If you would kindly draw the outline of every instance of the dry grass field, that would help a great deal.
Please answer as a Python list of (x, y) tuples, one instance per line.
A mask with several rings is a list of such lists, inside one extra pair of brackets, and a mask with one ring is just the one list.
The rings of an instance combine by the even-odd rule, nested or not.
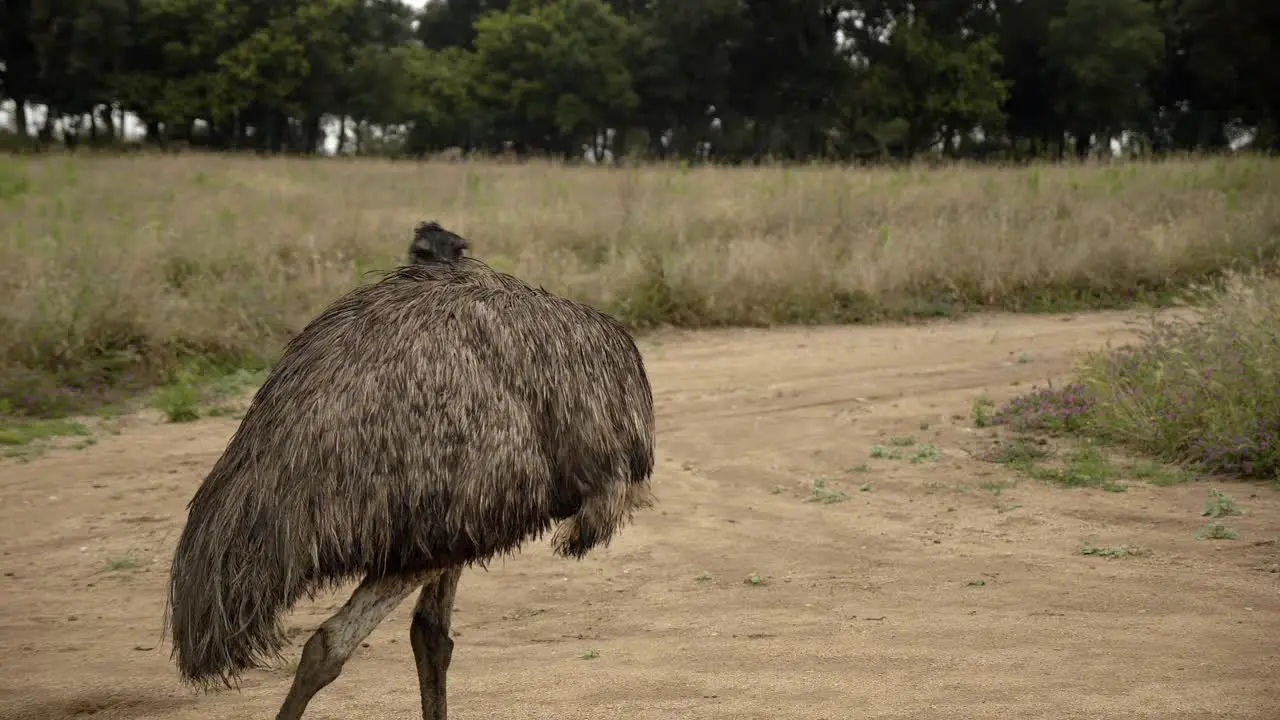
[(0, 160), (0, 367), (5, 371), (0, 397), (20, 411), (49, 412), (103, 388), (164, 377), (184, 358), (198, 357), (233, 367), (268, 363), (285, 340), (330, 299), (402, 259), (414, 221), (431, 217), (472, 239), (476, 255), (505, 270), (609, 310), (632, 326), (708, 326), (848, 322), (890, 317), (952, 315), (974, 305), (1043, 310), (1114, 306), (1139, 297), (1163, 297), (1170, 288), (1230, 266), (1247, 267), (1272, 259), (1280, 246), (1280, 161), (1252, 157), (1104, 166), (858, 170), (823, 167), (739, 169), (604, 168), (186, 157), (50, 157)]
[[(1235, 274), (1200, 299), (1204, 311), (1115, 309), (1135, 300), (1166, 302), (1177, 288), (1231, 269), (1268, 268), (1280, 246), (1280, 162), (1247, 158), (1116, 166), (1002, 169), (597, 169), (187, 157), (0, 159), (0, 447), (0, 720), (213, 720), (272, 716), (288, 687), (292, 664), (247, 673), (242, 690), (197, 694), (181, 686), (160, 634), (168, 566), (191, 496), (225, 446), (259, 376), (291, 333), (339, 293), (400, 260), (415, 220), (432, 217), (472, 239), (475, 254), (501, 268), (611, 310), (637, 329), (655, 392), (658, 427), (657, 506), (582, 563), (553, 558), (545, 542), (463, 577), (455, 608), (451, 718), (750, 719), (1275, 720), (1280, 710), (1280, 280)], [(310, 719), (418, 717), (407, 602), (371, 635), (307, 713)], [(309, 633), (344, 601), (350, 587), (299, 605), (288, 619), (293, 663)], [(159, 383), (142, 410), (121, 393)]]

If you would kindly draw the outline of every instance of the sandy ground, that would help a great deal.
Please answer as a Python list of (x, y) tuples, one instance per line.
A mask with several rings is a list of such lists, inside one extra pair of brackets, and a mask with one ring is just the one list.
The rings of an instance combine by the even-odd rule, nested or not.
[[(1125, 335), (1127, 314), (1062, 317), (987, 316), (923, 327), (843, 328), (672, 334), (644, 341), (659, 409), (658, 507), (642, 515), (611, 547), (580, 563), (553, 558), (543, 542), (502, 563), (464, 575), (455, 613), (456, 649), (449, 682), (455, 718), (806, 718), (1160, 718), (1280, 718), (1280, 493), (1264, 485), (1224, 484), (1247, 512), (1229, 523), (1242, 534), (1237, 541), (1196, 541), (1205, 483), (1160, 488), (1133, 481), (1125, 493), (1053, 488), (968, 455), (991, 441), (968, 420), (972, 400), (984, 391), (998, 400), (1068, 371), (1078, 353)], [(0, 471), (0, 718), (272, 718), (288, 686), (291, 667), (249, 673), (241, 690), (198, 695), (180, 685), (160, 637), (167, 564), (185, 516), (185, 504), (235, 428), (230, 418), (175, 425), (142, 415), (89, 448), (58, 450), (25, 465), (3, 460)], [(416, 718), (418, 700), (407, 630), (412, 602), (405, 602), (350, 660), (343, 675), (314, 699), (308, 718)], [(869, 459), (870, 448), (902, 434), (938, 445), (940, 462)], [(345, 591), (295, 608), (296, 655), (307, 634), (346, 599)], [(1079, 554), (1082, 543), (1144, 546), (1151, 554), (1115, 560)], [(807, 502), (815, 479), (847, 492), (850, 500), (829, 504)], [(107, 570), (109, 560), (140, 559), (140, 568)]]

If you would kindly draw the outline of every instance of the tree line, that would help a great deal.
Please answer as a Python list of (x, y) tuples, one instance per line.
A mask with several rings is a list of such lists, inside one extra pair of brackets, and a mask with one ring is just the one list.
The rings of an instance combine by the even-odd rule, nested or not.
[[(418, 10), (398, 0), (6, 0), (0, 18), (0, 94), (15, 103), (18, 141), (41, 143), (69, 143), (118, 143), (126, 113), (145, 127), (145, 142), (276, 153), (315, 153), (335, 128), (341, 153), (416, 155), (445, 151), (604, 158), (647, 157), (718, 161), (912, 158), (923, 153), (972, 158), (1022, 159), (1106, 152), (1118, 138), (1133, 152), (1218, 151), (1244, 139), (1260, 149), (1280, 150), (1280, 4), (1270, 0), (437, 0)], [(29, 138), (27, 107), (47, 107), (45, 119)]]

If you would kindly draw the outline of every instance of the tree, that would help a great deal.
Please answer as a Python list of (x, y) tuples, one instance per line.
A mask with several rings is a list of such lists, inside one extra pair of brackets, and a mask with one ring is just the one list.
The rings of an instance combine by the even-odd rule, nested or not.
[[(896, 17), (886, 40), (875, 42), (865, 33), (860, 50), (868, 60), (861, 70), (858, 86), (864, 122), (873, 122), (877, 128), (867, 131), (887, 145), (894, 145), (899, 157), (910, 157), (941, 142), (949, 150), (955, 139), (980, 127), (990, 130), (997, 128), (1002, 119), (1001, 106), (1007, 95), (1006, 81), (998, 75), (1001, 59), (993, 35), (978, 36), (960, 32), (948, 37), (935, 32), (923, 16), (905, 14)], [(897, 133), (886, 134), (895, 125), (901, 128)]]
[(1187, 51), (1191, 74), (1205, 98), (1205, 102), (1223, 110), (1243, 122), (1256, 126), (1259, 131), (1255, 144), (1280, 152), (1280, 11), (1280, 5), (1270, 0), (1183, 0), (1177, 14), (1187, 31)]
[(598, 137), (611, 127), (620, 125), (637, 102), (630, 70), (638, 40), (635, 29), (600, 0), (558, 0), (526, 9), (517, 5), (504, 12), (487, 14), (476, 22), (476, 94), (482, 106), (491, 112), (497, 129), (524, 149), (541, 148), (569, 157), (580, 155), (584, 145), (596, 146)]
[(0, 97), (9, 97), (15, 102), (15, 122), (17, 134), (25, 140), (28, 136), (27, 102), (36, 94), (39, 69), (36, 52), (31, 36), (32, 0), (6, 0), (0, 7)]
[(726, 111), (729, 104), (730, 83), (735, 73), (734, 57), (750, 25), (739, 0), (654, 0), (640, 20), (640, 50), (632, 70), (638, 99), (637, 110), (631, 121), (647, 131), (650, 149), (660, 157), (672, 152), (684, 158), (696, 157), (698, 145), (711, 139), (713, 114)]
[(1094, 137), (1105, 142), (1127, 130), (1138, 129), (1152, 102), (1147, 83), (1163, 56), (1164, 41), (1153, 6), (1144, 0), (1068, 0), (1062, 14), (1050, 21), (1048, 42), (1045, 51), (1046, 63), (1058, 80), (1055, 109), (1075, 139), (1077, 155), (1087, 156)]

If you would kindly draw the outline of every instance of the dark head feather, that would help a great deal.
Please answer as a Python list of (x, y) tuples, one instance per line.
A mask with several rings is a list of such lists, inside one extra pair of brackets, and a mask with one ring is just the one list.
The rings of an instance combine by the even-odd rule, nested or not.
[(408, 261), (411, 265), (435, 263), (450, 263), (462, 258), (465, 252), (470, 246), (464, 238), (444, 228), (436, 221), (422, 221), (415, 226), (413, 239), (408, 254)]

